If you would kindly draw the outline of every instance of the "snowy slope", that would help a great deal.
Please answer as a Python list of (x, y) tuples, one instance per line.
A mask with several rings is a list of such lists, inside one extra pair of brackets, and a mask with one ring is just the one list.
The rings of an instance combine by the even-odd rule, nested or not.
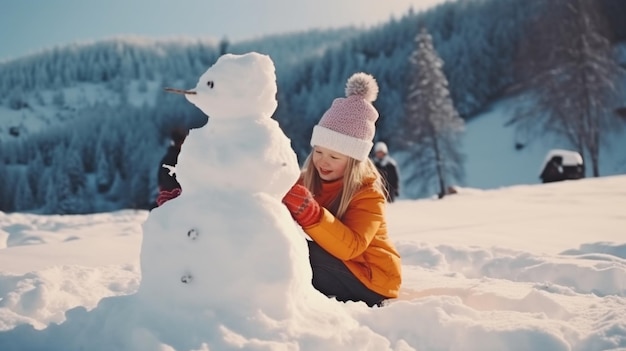
[[(120, 94), (105, 84), (81, 83), (76, 83), (76, 85), (56, 90), (45, 90), (24, 94), (20, 99), (28, 105), (19, 109), (14, 109), (0, 103), (0, 141), (7, 140), (12, 140), (11, 129), (18, 129), (21, 138), (36, 134), (50, 128), (59, 127), (64, 123), (72, 120), (80, 115), (77, 111), (88, 109), (99, 103), (104, 103), (110, 106), (116, 106), (120, 104)], [(158, 81), (148, 81), (141, 88), (138, 81), (130, 81), (126, 95), (129, 104), (136, 107), (146, 106), (147, 107), (154, 106), (157, 94), (162, 88), (162, 83)]]
[[(549, 138), (539, 139), (527, 144), (520, 150), (516, 150), (515, 146), (516, 140), (514, 127), (504, 125), (511, 118), (514, 105), (514, 100), (503, 100), (494, 104), (484, 113), (466, 123), (466, 131), (463, 138), (463, 150), (467, 157), (466, 165), (466, 180), (463, 185), (468, 187), (486, 189), (519, 184), (536, 184), (540, 182), (539, 176), (544, 159), (550, 149), (572, 149), (569, 145), (561, 141), (554, 141)], [(622, 174), (626, 173), (626, 128), (619, 133), (610, 135), (609, 141), (610, 149), (602, 146), (600, 154), (600, 172), (602, 176)], [(589, 176), (590, 167), (588, 162), (587, 176)]]

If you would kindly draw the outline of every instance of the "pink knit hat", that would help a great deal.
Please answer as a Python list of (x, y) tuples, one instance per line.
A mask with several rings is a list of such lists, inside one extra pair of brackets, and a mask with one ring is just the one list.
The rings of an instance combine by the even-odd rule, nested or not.
[(351, 157), (362, 162), (367, 158), (373, 145), (372, 141), (375, 133), (375, 123), (379, 116), (372, 103), (377, 97), (379, 89), (376, 81), (373, 76), (360, 72), (353, 75), (348, 79), (345, 90), (346, 98), (338, 98), (334, 100), (331, 106), (324, 114), (313, 130), (311, 141), (311, 146), (321, 146)]

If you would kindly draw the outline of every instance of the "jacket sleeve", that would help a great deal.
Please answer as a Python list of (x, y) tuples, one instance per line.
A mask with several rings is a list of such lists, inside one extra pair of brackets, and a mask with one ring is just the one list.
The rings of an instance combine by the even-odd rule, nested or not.
[(323, 215), (318, 223), (304, 229), (305, 232), (324, 249), (334, 256), (342, 260), (349, 260), (362, 254), (367, 248), (378, 231), (384, 218), (384, 213), (385, 199), (383, 195), (372, 190), (358, 193), (352, 200), (341, 221), (337, 218), (325, 208), (323, 208)]

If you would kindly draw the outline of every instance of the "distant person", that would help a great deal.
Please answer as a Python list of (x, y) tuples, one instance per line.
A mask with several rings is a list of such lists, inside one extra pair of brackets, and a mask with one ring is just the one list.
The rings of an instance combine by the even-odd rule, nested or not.
[(182, 193), (182, 188), (176, 178), (175, 168), (182, 145), (189, 131), (178, 128), (172, 131), (170, 145), (168, 148), (159, 165), (158, 174), (158, 181), (159, 193), (156, 200), (157, 206), (161, 206), (165, 202), (177, 197)]
[(386, 192), (386, 200), (391, 203), (395, 201), (396, 197), (399, 196), (399, 171), (396, 162), (388, 153), (388, 147), (384, 142), (380, 141), (374, 145), (374, 163), (379, 172), (383, 176)]

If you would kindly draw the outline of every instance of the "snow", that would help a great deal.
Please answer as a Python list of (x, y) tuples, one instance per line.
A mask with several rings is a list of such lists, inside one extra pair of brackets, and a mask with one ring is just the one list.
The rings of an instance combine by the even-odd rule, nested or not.
[[(142, 240), (153, 233), (141, 232), (149, 213), (142, 211), (126, 211), (78, 216), (42, 216), (26, 214), (0, 214), (0, 285), (0, 350), (76, 350), (82, 342), (94, 351), (129, 333), (137, 338), (156, 333), (155, 318), (165, 323), (162, 313), (172, 319), (167, 333), (160, 331), (162, 340), (177, 350), (205, 350), (251, 349), (276, 350), (290, 349), (317, 350), (361, 349), (355, 337), (340, 348), (321, 338), (311, 342), (321, 325), (330, 324), (334, 331), (326, 336), (348, 339), (358, 333), (357, 326), (370, 329), (382, 337), (381, 350), (626, 350), (626, 214), (626, 175), (538, 185), (518, 186), (492, 190), (460, 189), (460, 193), (440, 200), (401, 200), (388, 206), (389, 230), (403, 258), (403, 297), (385, 307), (371, 309), (359, 304), (320, 299), (303, 301), (314, 312), (307, 320), (258, 318), (273, 327), (260, 335), (249, 329), (248, 318), (223, 318), (225, 308), (230, 316), (249, 311), (243, 301), (215, 301), (220, 289), (241, 288), (235, 295), (259, 296), (253, 285), (234, 276), (221, 282), (226, 286), (202, 285), (205, 296), (165, 303), (152, 310), (136, 311), (137, 293), (141, 280), (140, 254)], [(228, 250), (212, 250), (199, 275), (222, 269), (250, 269), (260, 262), (281, 271), (286, 268), (273, 257), (235, 256)], [(348, 320), (329, 320), (324, 309), (325, 301), (352, 317)], [(192, 252), (172, 249), (165, 261), (173, 264), (186, 260)], [(230, 234), (225, 227), (213, 226), (212, 243), (217, 246)], [(270, 251), (280, 257), (281, 253), (271, 240), (256, 244), (259, 252)], [(300, 257), (290, 267), (308, 276), (308, 269)], [(270, 295), (266, 299), (286, 307), (295, 301)], [(198, 322), (201, 315), (214, 316), (204, 329)], [(177, 282), (160, 284), (164, 290), (186, 286)], [(242, 218), (234, 213), (223, 217), (234, 224)], [(136, 350), (151, 349), (147, 341), (136, 344)], [(303, 327), (314, 335), (297, 334)], [(222, 344), (225, 337), (234, 344)]]
[(582, 165), (583, 161), (582, 157), (577, 151), (558, 149), (554, 149), (549, 151), (544, 159), (544, 165), (555, 156), (562, 156), (562, 165)]
[[(77, 216), (49, 216), (0, 213), (0, 350), (377, 350), (626, 350), (626, 175), (543, 184), (509, 186), (494, 190), (458, 188), (459, 193), (440, 200), (400, 200), (387, 206), (389, 232), (403, 258), (403, 285), (400, 298), (382, 307), (368, 308), (364, 303), (343, 303), (327, 298), (311, 287), (305, 238), (279, 200), (298, 176), (297, 162), (287, 139), (270, 117), (275, 107), (275, 80), (272, 62), (264, 55), (226, 56), (210, 68), (186, 97), (211, 118), (205, 127), (192, 131), (185, 142), (176, 171), (184, 190), (181, 196), (152, 211), (123, 211)], [(251, 80), (230, 79), (223, 73), (235, 68)], [(263, 97), (251, 103), (227, 103), (234, 96), (250, 101), (250, 94)], [(214, 88), (207, 91), (208, 81), (214, 81)], [(211, 103), (212, 93), (220, 99)]]

